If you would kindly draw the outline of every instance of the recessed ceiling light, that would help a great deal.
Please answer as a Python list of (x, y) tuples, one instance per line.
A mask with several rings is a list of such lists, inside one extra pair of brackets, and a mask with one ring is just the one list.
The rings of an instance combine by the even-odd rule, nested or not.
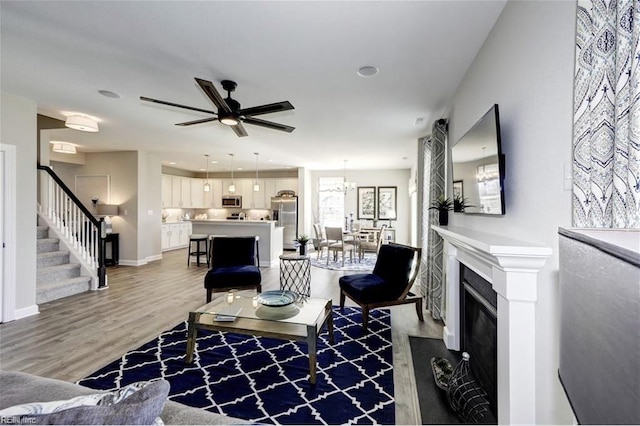
[(361, 66), (357, 71), (357, 75), (358, 75), (365, 78), (372, 77), (378, 74), (379, 73), (379, 69), (377, 67), (373, 66)]
[(238, 168), (236, 169), (240, 171), (244, 169), (242, 167), (238, 167)]
[(198, 169), (201, 171), (205, 171), (205, 169), (203, 168)]
[(175, 165), (177, 163), (173, 161), (171, 161), (167, 162), (171, 165)]
[(106, 97), (117, 99), (121, 98), (122, 96), (114, 92), (107, 90), (97, 90), (99, 91), (97, 92)]
[(214, 160), (212, 160), (211, 163), (214, 164), (218, 164), (218, 161)]

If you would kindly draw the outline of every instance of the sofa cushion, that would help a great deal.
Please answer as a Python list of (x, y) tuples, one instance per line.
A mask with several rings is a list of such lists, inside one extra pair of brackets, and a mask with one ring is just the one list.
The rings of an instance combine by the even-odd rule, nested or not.
[[(0, 371), (0, 409), (20, 404), (36, 401), (49, 401), (72, 398), (79, 395), (87, 395), (96, 393), (96, 390), (65, 381), (41, 377), (21, 372), (7, 371)], [(247, 421), (210, 412), (200, 408), (191, 407), (172, 401), (167, 401), (160, 417), (165, 424), (172, 425), (206, 425), (249, 424)]]
[(89, 425), (98, 424), (163, 424), (159, 417), (163, 409), (169, 390), (169, 383), (164, 380), (156, 380), (149, 382), (142, 382), (134, 383), (112, 392), (103, 392), (78, 396), (70, 399), (58, 401), (31, 401), (25, 404), (17, 405), (0, 410), (0, 416), (27, 419), (29, 424), (85, 424)]

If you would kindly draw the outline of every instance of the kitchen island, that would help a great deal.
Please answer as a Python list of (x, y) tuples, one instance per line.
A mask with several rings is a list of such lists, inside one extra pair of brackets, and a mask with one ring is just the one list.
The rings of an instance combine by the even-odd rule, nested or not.
[(209, 219), (205, 220), (191, 220), (192, 226), (192, 232), (195, 234), (201, 234), (227, 236), (259, 236), (259, 250), (260, 266), (265, 267), (273, 267), (279, 265), (279, 257), (283, 252), (283, 227), (279, 227), (275, 226), (276, 222), (268, 220), (236, 220), (214, 219)]

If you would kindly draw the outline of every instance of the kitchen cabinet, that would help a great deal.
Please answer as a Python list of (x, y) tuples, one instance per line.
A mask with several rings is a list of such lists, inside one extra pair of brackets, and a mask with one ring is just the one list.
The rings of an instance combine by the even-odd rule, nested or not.
[(204, 208), (222, 208), (223, 182), (221, 179), (208, 179), (211, 186), (211, 191), (203, 194)]
[(171, 181), (172, 205), (169, 207), (175, 207), (173, 208), (181, 207), (181, 182), (180, 177), (175, 176), (171, 176)]
[(173, 207), (172, 202), (172, 176), (163, 174), (161, 183), (162, 203), (162, 208), (168, 208)]
[(191, 198), (191, 178), (183, 177), (179, 177), (181, 190), (179, 207), (188, 208), (192, 207)]
[(279, 191), (284, 190), (293, 190), (297, 196), (299, 195), (298, 190), (298, 178), (274, 178), (272, 179), (265, 179), (265, 199), (269, 209), (270, 207), (270, 201), (271, 197), (275, 197)]
[(260, 190), (257, 192), (253, 191), (253, 186), (257, 180), (253, 179), (251, 182), (251, 192), (252, 208), (257, 209), (270, 209), (270, 202), (265, 195), (266, 194), (265, 179), (258, 179), (257, 181), (260, 186)]
[(204, 185), (205, 181), (204, 179), (192, 178), (190, 181), (190, 208), (205, 208), (204, 199)]
[(177, 222), (175, 223), (163, 223), (161, 227), (161, 250), (164, 251), (187, 247), (189, 240), (189, 235), (191, 234), (192, 226), (191, 222)]

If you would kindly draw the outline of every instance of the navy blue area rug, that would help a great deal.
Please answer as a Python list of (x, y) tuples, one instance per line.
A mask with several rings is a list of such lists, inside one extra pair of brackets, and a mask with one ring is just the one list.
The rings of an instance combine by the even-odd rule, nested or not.
[(388, 310), (375, 310), (370, 313), (369, 334), (363, 335), (361, 309), (347, 306), (342, 310), (334, 305), (333, 312), (335, 343), (330, 345), (326, 329), (320, 334), (317, 347), (317, 385), (309, 384), (309, 371), (306, 343), (220, 332), (199, 331), (193, 364), (185, 364), (187, 329), (186, 321), (78, 382), (82, 385), (95, 389), (110, 390), (138, 381), (163, 378), (171, 383), (170, 400), (258, 423), (289, 424), (395, 424), (395, 415), (390, 314)]

